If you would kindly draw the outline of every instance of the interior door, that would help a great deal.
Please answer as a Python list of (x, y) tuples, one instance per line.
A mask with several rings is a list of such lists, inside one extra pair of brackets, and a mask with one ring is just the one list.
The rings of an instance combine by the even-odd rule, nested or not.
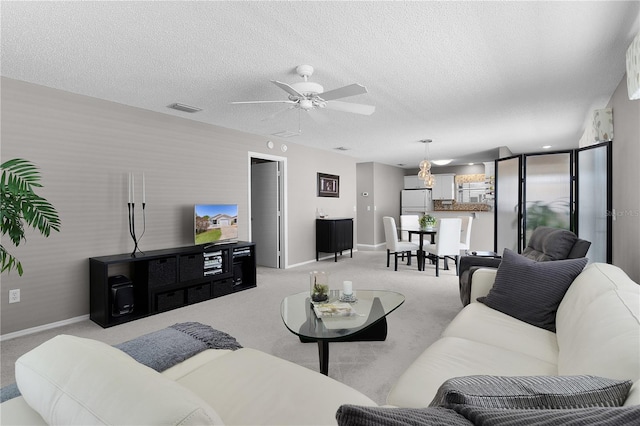
[(590, 241), (591, 245), (586, 257), (592, 262), (612, 263), (612, 243), (611, 238), (612, 232), (611, 161), (611, 142), (607, 142), (591, 146), (578, 150), (577, 155), (577, 221), (578, 237)]
[(495, 223), (495, 251), (501, 255), (504, 249), (507, 248), (520, 253), (521, 218), (522, 217), (520, 200), (522, 195), (522, 189), (521, 185), (522, 177), (522, 158), (520, 156), (496, 160), (496, 184), (495, 213), (494, 217)]
[(280, 268), (280, 230), (281, 224), (279, 184), (279, 163), (275, 161), (263, 161), (261, 162), (252, 162), (251, 169), (251, 215), (252, 239), (256, 246), (256, 261), (257, 265), (275, 268)]
[(573, 191), (572, 179), (573, 173), (573, 152), (557, 152), (546, 154), (525, 154), (524, 175), (524, 209), (523, 213), (524, 227), (523, 249), (527, 244), (530, 236), (534, 229), (540, 226), (546, 226), (574, 231), (576, 226), (572, 221)]

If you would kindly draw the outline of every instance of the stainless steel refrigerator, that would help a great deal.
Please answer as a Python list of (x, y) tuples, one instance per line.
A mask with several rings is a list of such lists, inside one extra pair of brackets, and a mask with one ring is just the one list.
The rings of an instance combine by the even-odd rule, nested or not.
[(402, 190), (401, 197), (401, 214), (422, 214), (433, 210), (433, 204), (431, 192), (431, 189), (410, 189), (408, 190)]

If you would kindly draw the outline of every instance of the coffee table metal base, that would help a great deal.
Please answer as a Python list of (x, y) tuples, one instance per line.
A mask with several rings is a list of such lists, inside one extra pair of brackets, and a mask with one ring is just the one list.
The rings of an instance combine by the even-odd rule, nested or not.
[(298, 337), (302, 343), (310, 343), (317, 342), (318, 346), (319, 362), (320, 372), (325, 375), (328, 375), (329, 357), (329, 341), (340, 342), (369, 341), (382, 341), (386, 340), (387, 332), (387, 322), (385, 316), (378, 321), (367, 328), (357, 333), (344, 338), (345, 339), (318, 340), (306, 338), (301, 336)]

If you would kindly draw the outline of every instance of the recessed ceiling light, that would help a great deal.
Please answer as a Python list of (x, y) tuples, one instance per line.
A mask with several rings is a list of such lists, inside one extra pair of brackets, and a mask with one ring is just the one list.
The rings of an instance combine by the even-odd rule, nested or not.
[(179, 103), (174, 103), (170, 105), (167, 106), (170, 108), (181, 111), (191, 113), (195, 113), (201, 111), (202, 111), (202, 109), (197, 107), (187, 105)]
[(474, 163), (472, 162), (467, 164), (470, 166), (474, 165)]
[(452, 162), (454, 160), (450, 159), (444, 159), (442, 160), (432, 160), (432, 164), (433, 163), (440, 166), (446, 165)]
[(549, 149), (553, 146), (549, 145), (546, 145), (541, 147), (544, 149)]

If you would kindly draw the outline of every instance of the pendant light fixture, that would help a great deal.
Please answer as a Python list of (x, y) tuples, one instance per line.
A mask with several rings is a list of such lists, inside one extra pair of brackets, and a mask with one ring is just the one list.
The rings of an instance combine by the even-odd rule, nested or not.
[(431, 163), (428, 159), (428, 147), (432, 140), (430, 139), (424, 139), (419, 141), (425, 145), (425, 154), (424, 159), (420, 162), (419, 166), (420, 170), (418, 174), (418, 177), (423, 180), (425, 188), (432, 188), (435, 183), (435, 179), (431, 172)]

